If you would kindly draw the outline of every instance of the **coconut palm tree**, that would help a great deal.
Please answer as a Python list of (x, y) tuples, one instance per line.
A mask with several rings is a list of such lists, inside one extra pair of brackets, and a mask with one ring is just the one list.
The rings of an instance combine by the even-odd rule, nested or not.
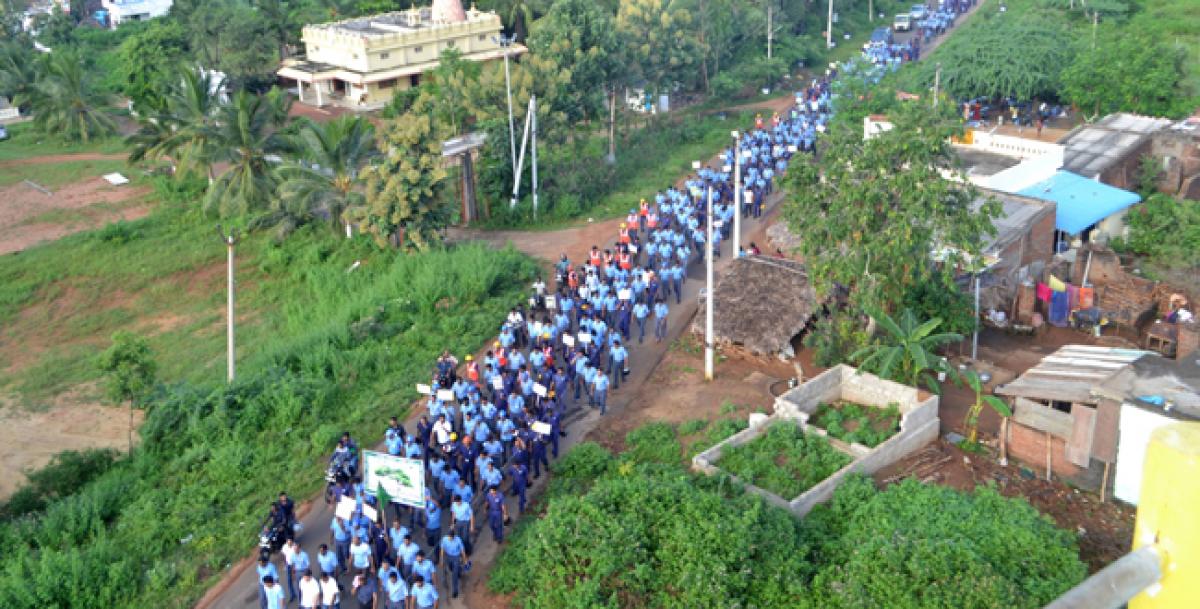
[(291, 100), (278, 89), (273, 89), (265, 94), (255, 94), (239, 91), (230, 104), (220, 106), (213, 124), (205, 128), (204, 137), (210, 147), (212, 163), (226, 163), (230, 167), (211, 184), (205, 202), (206, 209), (219, 211), (223, 215), (240, 215), (267, 208), (274, 195), (278, 181), (276, 165), (282, 161), (282, 157), (295, 149), (292, 140), (282, 131), (287, 125)]
[(857, 362), (860, 368), (877, 374), (882, 377), (913, 386), (922, 383), (933, 392), (940, 393), (940, 389), (932, 373), (945, 369), (945, 364), (934, 352), (939, 346), (962, 340), (962, 335), (948, 332), (933, 333), (943, 323), (939, 317), (920, 323), (910, 309), (904, 309), (898, 322), (879, 310), (869, 310), (870, 317), (885, 331), (881, 340), (858, 350), (850, 355), (851, 360)]
[(147, 159), (171, 158), (182, 172), (201, 170), (208, 176), (210, 184), (214, 181), (212, 169), (212, 143), (210, 139), (222, 101), (224, 81), (197, 67), (182, 71), (179, 82), (170, 87), (165, 96), (164, 111), (141, 119), (139, 130), (126, 139), (131, 148), (130, 163)]
[(299, 159), (281, 165), (277, 172), (280, 182), (277, 195), (272, 201), (272, 213), (263, 221), (273, 223), (279, 222), (285, 231), (316, 218), (326, 218), (335, 231), (344, 225), (343, 214), (347, 209), (360, 206), (365, 202), (358, 173), (368, 161), (377, 154), (374, 142), (374, 129), (370, 122), (361, 117), (346, 115), (325, 123), (317, 123), (304, 118), (293, 143)]
[[(20, 98), (25, 97), (32, 91), (38, 75), (46, 56), (34, 53), (31, 48), (16, 41), (10, 40), (0, 44), (0, 94), (14, 101)], [(23, 112), (29, 108), (22, 108)]]
[(107, 101), (107, 97), (93, 88), (88, 73), (84, 71), (81, 58), (70, 52), (58, 52), (53, 54), (42, 64), (42, 68), (31, 88), (19, 94), (15, 102), (19, 105), (27, 105), (33, 110), (35, 127), (45, 133), (85, 142), (95, 137), (110, 134), (116, 130), (115, 122), (103, 111)]

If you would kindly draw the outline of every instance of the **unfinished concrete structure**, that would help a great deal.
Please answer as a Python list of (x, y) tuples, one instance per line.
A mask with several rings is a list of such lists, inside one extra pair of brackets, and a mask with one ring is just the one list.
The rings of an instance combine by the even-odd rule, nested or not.
[[(772, 424), (799, 425), (805, 432), (824, 436), (835, 449), (848, 455), (853, 459), (849, 464), (795, 498), (784, 498), (731, 476), (748, 490), (763, 497), (770, 503), (790, 511), (797, 517), (803, 517), (816, 505), (828, 500), (848, 474), (857, 473), (869, 475), (910, 455), (937, 438), (940, 423), (938, 415), (939, 398), (935, 395), (927, 395), (914, 388), (880, 378), (845, 365), (838, 365), (791, 390), (776, 399), (773, 414), (694, 457), (692, 463), (693, 469), (711, 475), (728, 473), (716, 466), (726, 449), (748, 443), (760, 437)], [(900, 428), (896, 434), (873, 449), (859, 444), (848, 444), (828, 435), (826, 431), (807, 423), (821, 404), (840, 400), (883, 409), (895, 404), (901, 413)]]

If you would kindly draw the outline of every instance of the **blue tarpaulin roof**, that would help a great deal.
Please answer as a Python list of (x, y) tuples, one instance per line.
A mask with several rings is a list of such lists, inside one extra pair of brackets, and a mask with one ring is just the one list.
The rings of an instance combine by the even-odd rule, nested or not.
[(1059, 171), (1052, 177), (1020, 190), (1017, 194), (1054, 202), (1057, 207), (1056, 228), (1070, 235), (1074, 235), (1115, 213), (1125, 209), (1141, 200), (1138, 194), (1113, 187), (1068, 171)]

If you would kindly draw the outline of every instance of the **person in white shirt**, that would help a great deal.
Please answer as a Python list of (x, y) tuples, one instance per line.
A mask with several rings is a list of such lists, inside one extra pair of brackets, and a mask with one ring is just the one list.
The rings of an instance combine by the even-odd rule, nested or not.
[(307, 569), (303, 573), (298, 585), (300, 594), (299, 599), (299, 605), (300, 609), (319, 609), (321, 604), (322, 590), (321, 584), (314, 577), (311, 569)]
[(334, 609), (340, 606), (340, 586), (337, 580), (333, 577), (331, 573), (325, 573), (320, 582), (321, 609)]
[(438, 446), (443, 446), (447, 444), (451, 441), (451, 435), (453, 431), (453, 426), (446, 418), (444, 414), (439, 414), (437, 419), (432, 428), (433, 437)]

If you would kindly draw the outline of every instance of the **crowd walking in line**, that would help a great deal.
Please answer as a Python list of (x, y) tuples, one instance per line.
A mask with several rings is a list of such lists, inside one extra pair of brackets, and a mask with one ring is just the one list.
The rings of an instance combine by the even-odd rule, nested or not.
[[(422, 506), (378, 506), (374, 492), (363, 485), (358, 442), (344, 433), (330, 458), (330, 486), (325, 499), (335, 506), (346, 497), (357, 504), (351, 518), (334, 517), (329, 526), (329, 538), (312, 557), (297, 544), (294, 506), (284, 493), (272, 507), (267, 530), (280, 532), (282, 572), (272, 560), (270, 548), (263, 552), (257, 567), (260, 609), (281, 609), (296, 600), (302, 609), (357, 607), (376, 609), (428, 609), (437, 607), (442, 594), (457, 597), (472, 566), (471, 555), (484, 527), (497, 543), (503, 543), (510, 520), (526, 510), (528, 489), (558, 456), (567, 418), (589, 408), (606, 417), (610, 392), (618, 392), (637, 362), (636, 351), (646, 340), (665, 341), (672, 308), (680, 306), (691, 265), (702, 264), (708, 250), (718, 257), (734, 226), (735, 213), (753, 219), (765, 214), (767, 201), (795, 154), (811, 153), (832, 117), (831, 86), (838, 70), (832, 70), (795, 93), (795, 105), (785, 113), (756, 117), (754, 125), (721, 154), (722, 167), (702, 167), (677, 187), (669, 187), (632, 207), (610, 243), (593, 245), (583, 260), (572, 261), (564, 253), (554, 266), (553, 282), (535, 281), (526, 305), (512, 309), (500, 326), (496, 340), (479, 356), (444, 353), (434, 362), (421, 415), (408, 427), (392, 416), (381, 436), (387, 454), (421, 460), (425, 475), (425, 498)], [(733, 256), (758, 255), (761, 250), (753, 243)], [(731, 166), (740, 162), (740, 189)], [(371, 520), (365, 506), (382, 507)], [(511, 512), (505, 497), (515, 498), (515, 513)], [(711, 242), (706, 231), (711, 213), (713, 228)]]

